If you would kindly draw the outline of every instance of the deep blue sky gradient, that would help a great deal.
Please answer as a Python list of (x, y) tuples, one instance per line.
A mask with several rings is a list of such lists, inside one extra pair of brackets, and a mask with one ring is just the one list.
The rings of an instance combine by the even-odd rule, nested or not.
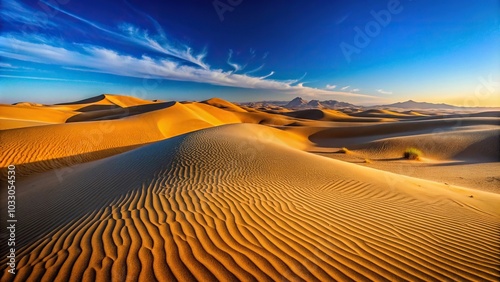
[[(412, 99), (421, 101), (444, 102), (459, 105), (500, 106), (499, 90), (500, 72), (500, 0), (470, 1), (461, 0), (425, 1), (410, 0), (368, 1), (265, 1), (237, 0), (203, 1), (198, 0), (174, 1), (78, 1), (72, 0), (32, 1), (4, 0), (1, 7), (0, 64), (0, 102), (9, 103), (25, 100), (48, 103), (74, 100), (104, 93), (118, 93), (150, 99), (200, 100), (216, 96), (233, 101), (288, 100), (298, 96), (308, 99), (334, 99), (361, 104), (378, 104)], [(373, 12), (388, 11), (388, 5), (394, 5), (399, 12), (391, 15), (390, 21), (379, 29), (366, 46), (355, 45), (356, 28), (362, 30), (374, 20)], [(340, 44), (352, 46), (358, 51), (346, 57)], [(221, 15), (214, 6), (214, 2), (231, 8)]]

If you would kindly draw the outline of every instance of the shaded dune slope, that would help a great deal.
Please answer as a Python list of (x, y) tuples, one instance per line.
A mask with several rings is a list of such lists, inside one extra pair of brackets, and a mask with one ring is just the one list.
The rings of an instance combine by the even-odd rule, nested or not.
[(374, 117), (359, 117), (351, 116), (342, 112), (334, 110), (309, 109), (308, 109), (304, 110), (295, 111), (280, 113), (283, 115), (301, 119), (310, 120), (333, 121), (363, 122), (375, 122), (394, 121), (394, 119)]
[(455, 118), (434, 120), (409, 121), (394, 123), (384, 123), (369, 125), (356, 125), (345, 127), (319, 128), (319, 130), (310, 137), (313, 142), (317, 140), (332, 138), (336, 138), (340, 139), (345, 138), (355, 138), (360, 137), (379, 138), (380, 136), (387, 135), (397, 136), (406, 135), (417, 133), (440, 133), (444, 131), (451, 131), (457, 129), (465, 128), (471, 126), (478, 126), (482, 125), (493, 126), (500, 126), (500, 118), (476, 118), (475, 117), (459, 119)]
[(176, 102), (165, 102), (161, 103), (148, 104), (126, 107), (125, 108), (114, 106), (107, 106), (91, 105), (78, 110), (82, 112), (67, 119), (66, 122), (74, 122), (85, 121), (118, 119), (139, 114), (147, 113), (148, 112), (167, 108), (174, 105)]
[(500, 199), (499, 195), (476, 191), (474, 199), (466, 196), (472, 191), (369, 169), (305, 153), (290, 147), (296, 141), (284, 132), (260, 125), (237, 124), (205, 129), (158, 142), (118, 155), (79, 166), (61, 183), (48, 172), (22, 185), (27, 188), (18, 194), (19, 201), (31, 204), (19, 206), (17, 217), (24, 219), (18, 230), (18, 273), (15, 277), (4, 272), (1, 281), (50, 280), (81, 280), (202, 281), (270, 281), (285, 280), (308, 281), (351, 280), (359, 281), (406, 280), (416, 281), (445, 280), (496, 280), (500, 269), (499, 247), (500, 213), (495, 206)]
[(115, 119), (156, 110), (170, 106), (175, 102), (157, 102), (145, 100), (139, 98), (120, 95), (104, 94), (75, 102), (47, 105), (33, 103), (23, 102), (12, 105), (0, 105), (0, 130), (27, 127), (36, 125), (53, 124), (58, 124), (68, 122), (97, 120), (108, 119)]
[(471, 118), (458, 119), (428, 120), (382, 124), (376, 124), (369, 126), (362, 125), (347, 127), (324, 128), (318, 127), (291, 129), (287, 130), (306, 137), (318, 147), (329, 148), (347, 147), (365, 153), (368, 158), (396, 158), (401, 157), (404, 150), (410, 147), (414, 147), (423, 151), (427, 157), (439, 160), (445, 160), (498, 161), (498, 151), (500, 147), (499, 139), (500, 133), (500, 119), (494, 118), (473, 117)]
[(142, 105), (154, 103), (153, 101), (146, 100), (131, 96), (118, 95), (110, 94), (102, 94), (97, 96), (77, 101), (66, 103), (60, 103), (55, 106), (67, 106), (78, 107), (90, 105), (109, 105), (116, 106), (124, 108), (126, 107)]
[(405, 149), (410, 148), (416, 148), (422, 151), (425, 157), (440, 160), (487, 161), (500, 161), (500, 129), (486, 129), (482, 130), (461, 130), (437, 134), (419, 134), (411, 136), (388, 138), (375, 141), (363, 144), (352, 145), (349, 147), (360, 152), (368, 154), (371, 158), (375, 157), (382, 158), (396, 158), (401, 157)]
[[(18, 166), (18, 175), (26, 175), (69, 166), (110, 156), (130, 150), (142, 145), (199, 129), (230, 123), (237, 123), (242, 121), (232, 113), (208, 105), (196, 103), (188, 104), (173, 103), (166, 108), (153, 111), (148, 111), (139, 115), (118, 119), (98, 121), (91, 121), (49, 125), (0, 131), (0, 167), (5, 167), (9, 164), (14, 164)], [(29, 139), (29, 146), (25, 143)]]
[(404, 118), (413, 117), (414, 115), (407, 114), (399, 112), (387, 110), (373, 109), (372, 109), (360, 112), (351, 114), (352, 116), (367, 117), (371, 117), (390, 118)]

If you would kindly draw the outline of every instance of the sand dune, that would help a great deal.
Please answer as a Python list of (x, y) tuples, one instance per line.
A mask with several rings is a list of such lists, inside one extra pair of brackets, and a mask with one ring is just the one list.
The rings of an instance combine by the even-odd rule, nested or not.
[(342, 112), (335, 110), (306, 109), (308, 110), (303, 110), (281, 113), (284, 115), (296, 118), (310, 120), (332, 121), (351, 122), (381, 122), (394, 121), (394, 119), (374, 117), (364, 117), (352, 116)]
[(120, 95), (104, 94), (87, 99), (79, 101), (54, 105), (45, 105), (37, 103), (22, 102), (11, 105), (0, 105), (0, 130), (1, 130), (51, 124), (55, 124), (76, 121), (82, 121), (103, 119), (118, 118), (130, 115), (143, 113), (149, 111), (161, 108), (162, 107), (155, 102), (144, 100), (138, 98)]
[(333, 110), (327, 112), (326, 110), (314, 109), (305, 109), (307, 110), (302, 110), (284, 113), (284, 115), (285, 115), (298, 118), (316, 120), (328, 120), (332, 119), (350, 118), (350, 116), (341, 112)]
[[(301, 135), (309, 135), (309, 139), (317, 145), (327, 148), (336, 148), (347, 147), (352, 150), (359, 152), (363, 157), (370, 158), (400, 158), (405, 149), (412, 147), (421, 150), (427, 158), (438, 160), (459, 160), (482, 161), (499, 161), (499, 156), (500, 144), (499, 140), (500, 132), (500, 126), (470, 126), (453, 129), (449, 128), (436, 128), (437, 132), (432, 130), (418, 130), (414, 132), (408, 130), (405, 134), (395, 133), (390, 133), (381, 131), (379, 135), (363, 135), (354, 137), (338, 132), (324, 132), (329, 130), (314, 128), (308, 130), (289, 130)], [(345, 130), (350, 132), (350, 127)]]
[(403, 114), (417, 116), (428, 116), (425, 114), (417, 111), (409, 110), (411, 111), (406, 111), (402, 112)]
[(0, 130), (33, 126), (48, 124), (64, 123), (67, 119), (76, 114), (75, 112), (61, 110), (43, 106), (34, 106), (21, 104), (21, 105), (0, 105)]
[[(262, 281), (291, 280), (319, 281), (338, 280), (494, 280), (498, 278), (500, 260), (498, 256), (500, 212), (497, 208), (500, 195), (448, 186), (370, 169), (305, 153), (286, 144), (296, 142), (284, 132), (260, 125), (238, 124), (206, 129), (147, 145), (132, 151), (79, 166), (62, 183), (49, 172), (18, 185), (30, 187), (18, 195), (19, 201), (31, 204), (19, 206), (18, 217), (24, 219), (19, 228), (18, 280), (132, 280), (163, 281), (182, 280), (221, 281), (247, 280)], [(10, 281), (14, 277), (4, 272), (1, 281)]]
[(460, 119), (456, 118), (433, 120), (427, 120), (409, 121), (388, 123), (366, 124), (348, 124), (351, 126), (343, 126), (318, 128), (315, 134), (310, 137), (312, 142), (332, 141), (351, 138), (365, 138), (363, 142), (379, 139), (382, 137), (391, 137), (406, 136), (411, 134), (428, 133), (436, 133), (465, 129), (474, 126), (483, 126), (486, 128), (497, 128), (500, 124), (500, 118), (473, 118), (464, 118)]
[(407, 114), (402, 112), (398, 112), (389, 110), (372, 109), (364, 111), (363, 111), (356, 113), (351, 114), (354, 116), (365, 117), (372, 117), (391, 118), (395, 118), (412, 117), (415, 115), (413, 114)]
[(211, 98), (211, 99), (200, 102), (203, 103), (220, 108), (231, 111), (238, 112), (247, 112), (246, 110), (241, 107), (230, 102), (226, 101), (222, 99), (216, 98)]
[[(53, 105), (26, 103), (0, 106), (0, 167), (16, 163), (17, 205), (16, 247), (17, 275), (1, 272), (1, 281), (290, 281), (495, 281), (500, 273), (500, 208), (500, 194), (484, 192), (474, 185), (497, 180), (500, 125), (498, 112), (457, 115), (452, 114), (428, 116), (421, 112), (308, 110), (292, 111), (279, 109), (244, 107), (216, 98), (200, 102), (149, 101), (127, 96), (105, 94), (76, 102)], [(401, 152), (408, 147), (419, 147), (425, 154), (422, 162), (400, 161)], [(474, 189), (421, 179), (437, 179), (443, 183), (456, 174), (472, 179), (459, 181)], [(365, 158), (376, 160), (375, 167), (398, 173), (393, 173), (348, 163)], [(436, 169), (441, 177), (435, 178), (433, 168), (424, 164), (444, 164)], [(349, 147), (351, 154), (335, 154), (339, 147)], [(7, 202), (6, 189), (1, 189), (0, 201)], [(405, 174), (393, 166), (404, 162)], [(7, 214), (6, 205), (0, 205), (0, 213)], [(6, 253), (6, 244), (1, 244), (0, 251)], [(7, 261), (4, 255), (0, 261), (4, 266)], [(325, 157), (308, 152), (322, 153)]]
[(0, 118), (0, 130), (4, 130), (18, 128), (23, 128), (28, 127), (45, 125), (54, 124), (53, 122), (45, 122), (35, 121), (25, 120), (21, 119), (21, 120), (17, 119), (5, 118)]
[(78, 101), (57, 104), (57, 106), (62, 106), (62, 105), (66, 106), (79, 108), (83, 106), (94, 105), (101, 105), (116, 106), (124, 108), (134, 106), (144, 105), (149, 104), (155, 103), (157, 102), (141, 99), (136, 97), (130, 96), (110, 94), (101, 94), (101, 95)]
[[(147, 111), (139, 116), (133, 116), (117, 119), (99, 121), (77, 122), (7, 130), (0, 132), (0, 141), (2, 148), (0, 155), (0, 166), (5, 168), (8, 164), (15, 163), (18, 167), (18, 175), (26, 175), (69, 166), (110, 156), (133, 149), (139, 146), (195, 130), (223, 124), (240, 122), (239, 118), (223, 110), (203, 104), (198, 103), (185, 105), (178, 103), (172, 103), (169, 107), (154, 111)], [(86, 115), (91, 120), (96, 117), (90, 113)], [(29, 146), (18, 140), (29, 140)]]
[(425, 152), (425, 157), (437, 160), (447, 160), (451, 159), (456, 160), (487, 161), (498, 161), (500, 148), (500, 128), (495, 129), (459, 130), (451, 132), (442, 133), (438, 135), (431, 133), (400, 137), (387, 138), (356, 145), (351, 143), (350, 148), (355, 149), (371, 158), (396, 158), (401, 157), (403, 151), (407, 148), (413, 147)]
[(149, 104), (133, 106), (124, 108), (115, 106), (95, 105), (84, 107), (85, 111), (79, 113), (69, 118), (68, 118), (66, 122), (75, 122), (86, 121), (103, 120), (118, 119), (148, 112), (167, 108), (175, 104), (175, 102), (165, 102), (161, 103)]

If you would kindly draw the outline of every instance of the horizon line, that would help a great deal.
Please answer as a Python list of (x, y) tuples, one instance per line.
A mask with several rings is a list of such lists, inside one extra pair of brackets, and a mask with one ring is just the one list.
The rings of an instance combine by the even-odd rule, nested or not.
[(288, 100), (282, 100), (278, 99), (268, 100), (242, 101), (240, 102), (218, 97), (216, 96), (212, 96), (206, 99), (192, 100), (194, 99), (182, 100), (178, 100), (174, 99), (170, 100), (160, 99), (147, 99), (132, 95), (119, 94), (115, 93), (102, 93), (94, 96), (90, 96), (86, 98), (75, 100), (63, 101), (55, 103), (49, 104), (51, 103), (46, 104), (42, 101), (30, 100), (22, 100), (11, 103), (6, 102), (0, 100), (0, 104), (9, 105), (15, 105), (19, 103), (35, 103), (45, 105), (54, 105), (62, 103), (75, 103), (80, 101), (98, 97), (104, 95), (111, 95), (128, 97), (132, 97), (148, 101), (162, 101), (169, 102), (173, 101), (177, 102), (181, 101), (196, 102), (200, 102), (207, 101), (213, 99), (220, 99), (229, 102), (237, 104), (260, 103), (269, 103), (276, 102), (283, 103), (292, 101), (298, 98), (302, 99), (308, 102), (313, 101), (317, 101), (321, 102), (328, 101), (334, 101), (351, 104), (352, 106), (369, 107), (386, 107), (394, 105), (394, 104), (410, 102), (419, 103), (424, 103), (438, 106), (443, 105), (447, 106), (451, 106), (459, 108), (491, 108), (493, 109), (500, 108), (500, 106), (461, 106), (454, 104), (442, 102), (433, 103), (433, 102), (420, 101), (416, 101), (412, 99), (405, 100), (387, 104), (356, 104), (340, 100), (332, 99), (328, 99), (324, 100), (314, 99), (308, 100), (298, 96)]

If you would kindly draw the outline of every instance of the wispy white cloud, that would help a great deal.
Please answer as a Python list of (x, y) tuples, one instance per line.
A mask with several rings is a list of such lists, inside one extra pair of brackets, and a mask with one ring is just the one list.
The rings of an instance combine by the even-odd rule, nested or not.
[(229, 52), (227, 61), (226, 61), (228, 65), (230, 65), (233, 69), (234, 67), (234, 72), (239, 72), (237, 71), (242, 70), (246, 67), (231, 61), (233, 54), (233, 50), (230, 49)]
[(8, 63), (4, 63), (0, 62), (0, 68), (14, 69), (18, 68), (16, 66), (12, 66), (12, 65)]
[(351, 86), (344, 86), (346, 87), (342, 87), (341, 90), (346, 90)]
[(159, 35), (151, 36), (147, 30), (143, 30), (130, 24), (123, 24), (119, 26), (125, 35), (118, 34), (114, 32), (111, 32), (119, 37), (123, 38), (127, 41), (134, 43), (141, 46), (184, 61), (189, 62), (205, 69), (209, 69), (209, 65), (204, 62), (204, 59), (207, 54), (206, 50), (194, 55), (192, 48), (183, 44), (176, 44), (180, 46), (174, 46), (174, 44), (169, 43), (162, 30)]
[(305, 72), (300, 78), (296, 79), (296, 82), (303, 80), (307, 75), (307, 72)]
[[(263, 69), (264, 64), (243, 74), (235, 72), (243, 70), (246, 66), (234, 62), (233, 54), (231, 50), (227, 62), (233, 69), (229, 71), (221, 69), (213, 68), (204, 61), (208, 53), (206, 49), (196, 52), (189, 46), (168, 38), (166, 34), (157, 21), (148, 15), (131, 7), (145, 18), (151, 21), (154, 27), (153, 33), (146, 29), (141, 28), (128, 23), (123, 23), (116, 27), (108, 27), (84, 18), (63, 9), (54, 2), (42, 0), (37, 5), (44, 5), (51, 8), (53, 13), (61, 13), (82, 24), (92, 27), (95, 32), (101, 35), (123, 43), (130, 44), (136, 50), (144, 50), (143, 55), (133, 55), (103, 47), (98, 44), (84, 44), (68, 42), (43, 35), (43, 32), (31, 33), (6, 33), (0, 34), (0, 57), (55, 66), (72, 70), (110, 74), (120, 76), (140, 78), (153, 78), (195, 82), (223, 86), (274, 91), (278, 91), (282, 93), (312, 97), (322, 95), (363, 99), (368, 101), (381, 99), (373, 96), (342, 91), (331, 91), (336, 88), (331, 85), (325, 89), (319, 89), (305, 86), (303, 80), (307, 73), (297, 79), (284, 80), (270, 79), (276, 73), (272, 71), (265, 76), (253, 76), (249, 75)], [(27, 23), (33, 19), (34, 10), (14, 0), (4, 0), (4, 3), (12, 4), (9, 9), (2, 9), (0, 13), (2, 20)], [(40, 30), (66, 22), (64, 17), (46, 19)], [(54, 80), (65, 81), (79, 81), (68, 79), (32, 76), (15, 76), (24, 79)], [(1, 62), (0, 68), (24, 68)], [(250, 48), (250, 55), (256, 57), (256, 51)], [(269, 51), (262, 56), (263, 60), (268, 57)], [(32, 24), (43, 24), (40, 22), (32, 22)], [(340, 89), (346, 90), (349, 86)], [(2, 76), (14, 78), (14, 76)]]
[(97, 81), (87, 80), (68, 79), (56, 78), (46, 77), (26, 76), (6, 75), (0, 74), (0, 77), (8, 78), (25, 79), (37, 80), (50, 81), (55, 81), (74, 82), (91, 83), (108, 84), (113, 84), (113, 83)]
[[(35, 70), (34, 68), (23, 66), (16, 66), (9, 63), (6, 63), (0, 62), (0, 71), (13, 72), (20, 72), (31, 71)], [(43, 72), (43, 70), (36, 70), (39, 72)]]
[[(304, 73), (302, 76), (296, 79), (291, 79), (283, 80), (279, 80), (282, 82), (289, 85), (295, 85), (299, 83), (301, 81), (306, 77), (307, 73)], [(274, 74), (274, 71), (271, 73)]]
[(354, 89), (351, 89), (350, 92), (358, 92), (361, 90), (357, 88)]
[(192, 48), (189, 47), (182, 44), (177, 44), (178, 46), (169, 42), (163, 30), (159, 24), (150, 17), (148, 19), (152, 20), (157, 30), (158, 35), (150, 35), (148, 31), (139, 28), (127, 23), (120, 25), (119, 27), (123, 33), (121, 33), (114, 31), (110, 28), (105, 27), (79, 16), (69, 12), (59, 7), (45, 1), (39, 1), (66, 15), (115, 37), (141, 46), (145, 48), (159, 52), (172, 57), (192, 63), (206, 69), (206, 68), (210, 67), (202, 61), (206, 55), (206, 50), (198, 54), (194, 54)]
[[(49, 20), (49, 14), (41, 12), (41, 10), (37, 13), (33, 10), (22, 3), (14, 0), (2, 0), (2, 7), (0, 10), (0, 18), (5, 22), (14, 23), (18, 23), (26, 25), (42, 27), (47, 28), (52, 28), (57, 26), (54, 22)], [(41, 9), (45, 8), (40, 4), (39, 4)]]
[(265, 79), (271, 76), (276, 72), (272, 71), (267, 75), (259, 77), (259, 79)]
[(386, 91), (382, 89), (375, 90), (378, 91), (376, 92), (386, 95), (390, 95), (394, 93), (390, 91)]
[(245, 74), (249, 74), (257, 72), (263, 69), (264, 65), (263, 63), (262, 65), (261, 65), (258, 67), (249, 71), (245, 72)]
[[(281, 81), (268, 79), (274, 72), (262, 77), (255, 77), (243, 74), (236, 74), (231, 71), (225, 71), (221, 69), (207, 69), (192, 65), (186, 65), (167, 58), (155, 58), (145, 55), (138, 57), (120, 53), (112, 50), (92, 45), (73, 44), (71, 51), (68, 47), (53, 46), (45, 42), (31, 42), (8, 36), (0, 36), (0, 56), (19, 60), (60, 66), (67, 68), (74, 68), (86, 71), (141, 78), (153, 78), (204, 83), (215, 85), (254, 89), (276, 90), (286, 93), (309, 96), (325, 95), (363, 98), (372, 100), (378, 98), (367, 95), (331, 91), (302, 86), (304, 84), (295, 85), (300, 79)], [(11, 50), (9, 46), (16, 46), (16, 50)]]
[(337, 86), (338, 85), (333, 85), (327, 84), (326, 87), (326, 89), (332, 90), (336, 88)]

